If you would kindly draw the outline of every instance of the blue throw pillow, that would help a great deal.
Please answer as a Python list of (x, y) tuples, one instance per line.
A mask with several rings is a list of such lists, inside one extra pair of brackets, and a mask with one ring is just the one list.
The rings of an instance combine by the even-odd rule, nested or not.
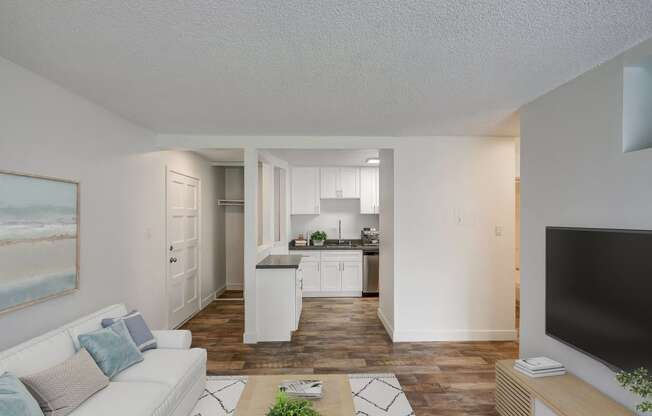
[(134, 342), (138, 347), (141, 352), (151, 349), (155, 349), (157, 347), (156, 340), (151, 332), (142, 316), (138, 311), (135, 310), (130, 313), (122, 317), (116, 318), (103, 319), (101, 323), (104, 328), (109, 327), (119, 320), (124, 321), (129, 332)]
[(78, 336), (81, 347), (86, 349), (91, 355), (101, 370), (107, 377), (112, 378), (125, 369), (137, 363), (143, 361), (143, 356), (131, 338), (124, 321), (118, 321), (111, 326)]
[(10, 373), (5, 373), (0, 376), (0, 415), (5, 416), (43, 416), (43, 413), (38, 403), (30, 394), (26, 388), (17, 377)]

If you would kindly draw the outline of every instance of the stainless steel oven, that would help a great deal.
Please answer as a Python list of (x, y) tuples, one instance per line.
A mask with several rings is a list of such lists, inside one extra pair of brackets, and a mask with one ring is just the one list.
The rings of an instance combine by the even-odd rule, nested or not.
[(365, 251), (363, 254), (363, 295), (377, 295), (379, 291), (379, 251)]

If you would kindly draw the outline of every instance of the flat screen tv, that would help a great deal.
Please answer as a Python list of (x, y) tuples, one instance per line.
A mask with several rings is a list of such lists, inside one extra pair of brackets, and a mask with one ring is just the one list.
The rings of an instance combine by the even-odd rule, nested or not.
[(643, 366), (652, 372), (652, 231), (547, 227), (546, 232), (546, 334), (599, 360), (614, 370), (629, 370)]

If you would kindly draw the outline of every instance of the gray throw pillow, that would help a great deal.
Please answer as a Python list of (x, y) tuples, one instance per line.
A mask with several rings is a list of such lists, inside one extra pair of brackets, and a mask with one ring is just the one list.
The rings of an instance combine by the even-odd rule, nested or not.
[(0, 415), (5, 416), (44, 416), (37, 402), (28, 391), (21, 381), (14, 375), (10, 373), (3, 373), (0, 370)]
[(134, 342), (138, 347), (141, 352), (151, 349), (155, 349), (157, 347), (156, 340), (139, 311), (135, 310), (126, 315), (118, 318), (103, 319), (101, 323), (104, 328), (109, 327), (119, 320), (124, 321), (129, 332)]
[(89, 333), (78, 335), (79, 344), (88, 351), (104, 374), (108, 377), (112, 378), (125, 369), (144, 360), (140, 351), (133, 341), (123, 321), (118, 321), (109, 327), (101, 329)]
[(40, 406), (45, 416), (64, 416), (69, 414), (95, 393), (109, 385), (109, 380), (100, 370), (90, 355), (85, 349), (81, 349), (72, 357), (60, 364), (35, 374), (21, 378)]

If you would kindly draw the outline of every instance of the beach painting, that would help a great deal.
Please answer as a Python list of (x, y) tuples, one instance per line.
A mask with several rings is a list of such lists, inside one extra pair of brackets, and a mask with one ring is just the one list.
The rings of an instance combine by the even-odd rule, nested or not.
[(79, 286), (78, 254), (79, 250), (79, 186), (77, 182), (0, 171), (0, 313), (4, 313), (77, 290)]

